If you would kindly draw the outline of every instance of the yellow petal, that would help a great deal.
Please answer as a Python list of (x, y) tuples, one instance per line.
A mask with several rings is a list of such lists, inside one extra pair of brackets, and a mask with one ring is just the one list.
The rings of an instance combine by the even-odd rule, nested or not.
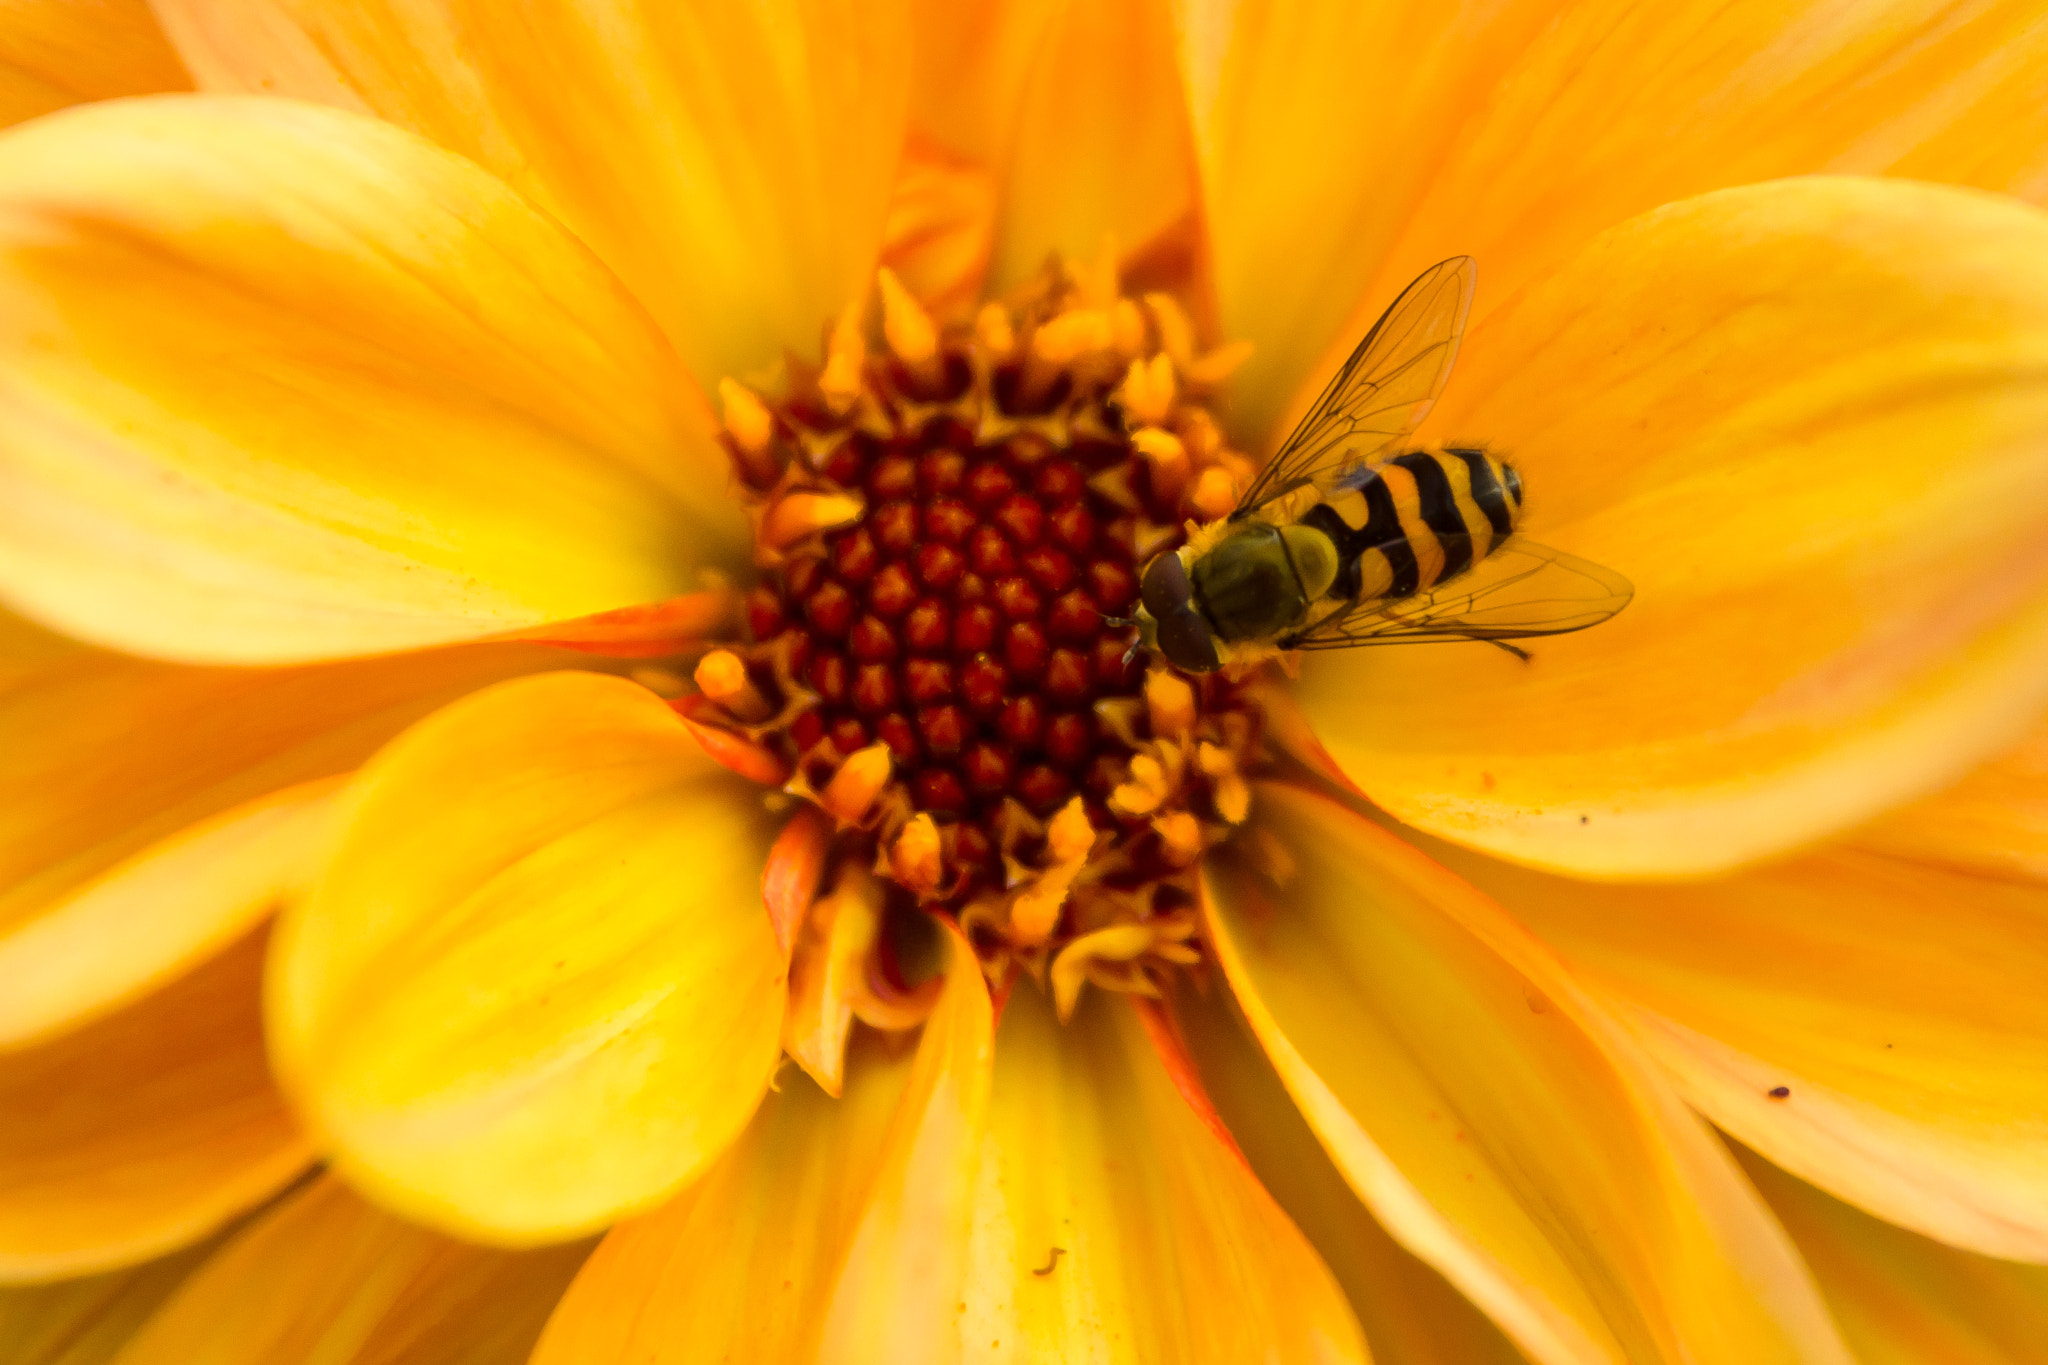
[(658, 333), (610, 275), (556, 225), (476, 166), (373, 120), (283, 101), (165, 96), (79, 107), (8, 133), (0, 150), (0, 598), (47, 625), (132, 651), (200, 661), (273, 662), (377, 652), (506, 631), (687, 593), (733, 517), (708, 411)]
[(1955, 1250), (1885, 1223), (1829, 1197), (1739, 1148), (1736, 1154), (1798, 1245), (1860, 1365), (2041, 1365), (2048, 1360), (2048, 1267), (2017, 1264)]
[(877, 1033), (859, 1035), (848, 1064), (845, 1095), (832, 1100), (801, 1074), (790, 1073), (727, 1154), (699, 1181), (666, 1206), (609, 1233), (566, 1296), (536, 1351), (535, 1365), (602, 1365), (627, 1359), (646, 1365), (705, 1360), (914, 1362), (948, 1357), (951, 1321), (964, 1267), (974, 1174), (989, 1088), (993, 1011), (978, 966), (963, 941), (951, 935), (948, 982), (916, 1048), (891, 1049)]
[(1978, 873), (2048, 882), (2048, 725), (2037, 725), (2020, 743), (1937, 794), (1887, 814), (1849, 836), (1857, 845), (1879, 852)]
[[(1195, 171), (1167, 0), (1121, 0), (1063, 5), (1038, 34), (1035, 58), (1019, 92), (1015, 124), (1002, 153), (999, 214), (989, 272), (989, 288), (996, 293), (1032, 276), (1052, 252), (1091, 263), (1101, 251), (1106, 237), (1122, 251), (1140, 247), (1182, 219), (1193, 208)], [(978, 67), (948, 73), (963, 90), (982, 89)]]
[(17, 1047), (71, 1028), (152, 990), (244, 934), (297, 879), (324, 804), (325, 786), (407, 725), (448, 700), (505, 677), (552, 667), (577, 657), (531, 646), (482, 645), (340, 664), (261, 670), (168, 666), (85, 649), (57, 651), (0, 682), (0, 982), (0, 1048)]
[(1429, 427), (1490, 440), (1523, 471), (1530, 535), (1618, 570), (1636, 584), (1635, 601), (1614, 620), (1579, 634), (1532, 642), (1533, 663), (1473, 644), (1324, 653), (1303, 672), (1303, 703), (1331, 754), (1374, 800), (1409, 823), (1513, 859), (1600, 876), (1684, 876), (1746, 862), (1822, 836), (1951, 780), (2025, 731), (2048, 701), (2048, 384), (2048, 213), (1982, 194), (1894, 181), (1823, 178), (1746, 187), (1672, 205), (1617, 228), (1476, 330)]
[(7, 1365), (104, 1365), (210, 1253), (221, 1239), (212, 1239), (131, 1268), (48, 1284), (0, 1288), (0, 1361)]
[(699, 1172), (746, 1123), (776, 1062), (786, 971), (760, 892), (761, 869), (773, 835), (752, 789), (706, 759), (675, 714), (654, 694), (622, 679), (560, 672), (496, 685), (434, 714), (388, 746), (352, 781), (328, 861), (306, 897), (284, 915), (267, 989), (269, 1030), (280, 1071), (342, 1171), (380, 1202), (408, 1216), (482, 1239), (527, 1243), (577, 1234), (654, 1203)]
[(1526, 1360), (1485, 1316), (1434, 1270), (1397, 1244), (1348, 1186), (1223, 992), (1178, 992), (1174, 1012), (1207, 1093), (1259, 1179), (1323, 1257), (1356, 1312), (1377, 1365), (1525, 1365)]
[(514, 1253), (464, 1244), (399, 1221), (371, 1207), (331, 1176), (322, 1176), (240, 1232), (198, 1269), (116, 1357), (117, 1365), (267, 1365), (301, 1361), (354, 1365), (399, 1361), (461, 1362), (465, 1365), (522, 1365), (551, 1307), (587, 1255), (587, 1242)]
[[(1325, 374), (1402, 284), (1422, 267), (1453, 252), (1473, 253), (1483, 265), (1475, 321), (1575, 254), (1592, 235), (1658, 205), (1733, 185), (1821, 172), (1885, 174), (2001, 190), (2048, 204), (2048, 106), (2038, 96), (2048, 78), (2048, 32), (2030, 0), (1995, 0), (1963, 15), (1943, 0), (1884, 0), (1843, 9), (1821, 0), (1688, 0), (1646, 8), (1621, 0), (1591, 0), (1570, 6), (1514, 55), (1433, 169), (1426, 192), (1409, 208), (1403, 233), (1320, 368)], [(1302, 410), (1313, 397), (1305, 382), (1295, 399)]]
[(1283, 887), (1231, 858), (1209, 875), (1209, 930), (1225, 975), (1268, 1056), (1353, 1189), (1406, 1248), (1442, 1272), (1539, 1363), (1847, 1361), (1791, 1249), (1728, 1159), (1612, 1019), (1497, 906), (1385, 831), (1326, 799), (1265, 783), (1252, 805), (1263, 836), (1283, 846), (1294, 867)]
[(168, 44), (145, 0), (12, 0), (0, 15), (0, 127), (22, 121), (80, 101), (192, 88), (190, 78)]
[(1076, 1359), (1149, 1362), (1364, 1361), (1358, 1326), (1328, 1270), (1213, 1123), (1190, 1104), (1129, 1003), (1093, 991), (1064, 1029), (1042, 996), (1023, 987), (1010, 998), (998, 1035), (990, 1128), (982, 1157), (971, 1275), (960, 1322), (962, 1348), (971, 1360), (1031, 1362)]
[(1987, 1254), (2048, 1262), (2048, 1000), (2040, 986), (2048, 977), (2048, 887), (2004, 882), (1847, 850), (1822, 853), (1726, 879), (1684, 886), (1604, 886), (1568, 881), (1453, 852), (1445, 856), (1557, 948), (1590, 982), (1631, 1009), (1649, 1046), (1674, 1074), (1687, 1099), (1721, 1126), (1783, 1167), (1895, 1222)]
[(487, 165), (575, 230), (649, 307), (703, 383), (775, 362), (783, 348), (815, 354), (821, 325), (868, 285), (904, 127), (910, 40), (901, 6), (893, 0), (781, 0), (750, 6), (646, 0), (543, 0), (508, 18), (498, 0), (381, 0), (341, 6), (310, 0), (165, 0), (158, 12), (203, 88), (286, 94), (371, 110)]
[[(1257, 449), (1293, 394), (1314, 372), (1318, 389), (1337, 361), (1324, 359), (1341, 334), (1353, 345), (1362, 333), (1349, 319), (1371, 296), (1388, 251), (1451, 137), (1530, 35), (1556, 18), (1555, 4), (1515, 0), (1476, 11), (1449, 5), (1348, 3), (1344, 0), (1179, 0), (1179, 32), (1222, 337), (1252, 341), (1255, 351), (1236, 378), (1232, 420)], [(1466, 249), (1455, 236), (1418, 268)]]
[(259, 930), (191, 973), (109, 1017), (41, 1046), (0, 1054), (0, 1281), (47, 1279), (131, 1264), (199, 1238), (272, 1193), (304, 1167), (312, 1155), (272, 1085), (265, 1062), (258, 1007), (258, 984), (266, 935)]

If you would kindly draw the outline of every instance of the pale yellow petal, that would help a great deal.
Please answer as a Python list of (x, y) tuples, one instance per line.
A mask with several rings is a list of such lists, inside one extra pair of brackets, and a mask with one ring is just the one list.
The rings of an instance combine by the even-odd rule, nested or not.
[(948, 1359), (958, 1340), (950, 1330), (963, 1272), (975, 1171), (989, 1090), (993, 1011), (973, 955), (955, 938), (948, 984), (914, 1049), (866, 1032), (856, 1038), (843, 1098), (832, 1099), (792, 1068), (733, 1147), (701, 1180), (662, 1208), (607, 1235), (551, 1320), (534, 1365), (659, 1365), (698, 1360), (869, 1361), (889, 1365)]
[(1323, 1256), (1359, 1318), (1376, 1365), (1523, 1365), (1526, 1359), (1485, 1316), (1438, 1273), (1396, 1243), (1347, 1185), (1224, 992), (1182, 990), (1174, 996), (1175, 1015), (1209, 1096), (1261, 1182)]
[(2003, 1261), (1952, 1249), (1886, 1223), (1834, 1199), (1739, 1148), (1736, 1155), (1798, 1245), (1860, 1365), (2041, 1365), (2048, 1360), (2048, 1267)]
[(1114, 1362), (1363, 1361), (1368, 1357), (1357, 1324), (1333, 1276), (1211, 1120), (1189, 1103), (1130, 1003), (1098, 991), (1086, 994), (1073, 1021), (1062, 1028), (1042, 995), (1021, 986), (1007, 1004), (998, 1034), (991, 1120), (982, 1155), (970, 1278), (959, 1323), (962, 1358), (988, 1362), (1079, 1360)]
[(204, 88), (286, 94), (373, 111), (479, 161), (559, 217), (617, 272), (654, 314), (703, 383), (775, 362), (784, 348), (814, 355), (822, 326), (868, 286), (905, 123), (910, 41), (903, 6), (894, 0), (780, 0), (741, 6), (706, 0), (543, 0), (508, 14), (499, 0), (371, 0), (343, 5), (314, 0), (159, 0), (167, 29)]
[(12, 0), (0, 9), (0, 127), (83, 101), (191, 88), (191, 81), (144, 0)]
[(1322, 653), (1304, 671), (1302, 701), (1329, 752), (1373, 799), (1406, 822), (1513, 859), (1599, 876), (1682, 876), (1722, 869), (1822, 837), (1948, 782), (2016, 739), (2041, 713), (2048, 686), (2048, 212), (1977, 192), (1875, 179), (1819, 178), (1745, 187), (1674, 204), (1619, 227), (1475, 329), (1428, 429), (1489, 441), (1522, 471), (1530, 536), (1614, 569), (1635, 583), (1635, 599), (1617, 618), (1578, 634), (1531, 641), (1532, 662), (1471, 644)]
[(479, 645), (339, 664), (256, 670), (158, 664), (87, 649), (57, 649), (0, 680), (0, 982), (0, 1049), (16, 1047), (77, 1026), (161, 985), (239, 937), (271, 910), (309, 860), (328, 786), (404, 727), (450, 699), (508, 676), (559, 667), (579, 656), (525, 645)]
[(1700, 1121), (1687, 1112), (1622, 1027), (1496, 905), (1387, 832), (1328, 799), (1266, 783), (1254, 797), (1255, 840), (1278, 844), (1292, 865), (1280, 883), (1234, 857), (1209, 875), (1208, 924), (1222, 969), (1260, 1042), (1347, 1181), (1400, 1242), (1451, 1280), (1542, 1365), (1674, 1361), (1749, 1364), (1848, 1360), (1789, 1244)]
[(761, 870), (773, 832), (755, 790), (706, 759), (674, 711), (638, 684), (592, 674), (556, 673), (499, 684), (436, 713), (388, 745), (350, 784), (328, 859), (307, 894), (283, 918), (268, 984), (270, 1040), (281, 1073), (342, 1172), (391, 1209), (478, 1238), (525, 1244), (579, 1234), (656, 1203), (703, 1169), (747, 1122), (775, 1066), (787, 971), (760, 895)]
[(527, 1251), (505, 1251), (464, 1244), (397, 1220), (366, 1203), (332, 1176), (321, 1176), (244, 1229), (200, 1266), (115, 1358), (119, 1365), (480, 1365), (523, 1365), (546, 1316), (588, 1253), (587, 1242)]
[(1588, 982), (1622, 1003), (1693, 1106), (1781, 1166), (1897, 1223), (1993, 1255), (2048, 1262), (2048, 966), (2048, 887), (2001, 881), (1849, 850), (1823, 852), (1726, 879), (1670, 887), (1597, 885), (1555, 878), (1450, 849), (1441, 854), (1557, 948)]
[(273, 662), (368, 653), (480, 636), (675, 596), (697, 588), (695, 570), (734, 544), (737, 525), (705, 405), (650, 320), (582, 246), (483, 169), (364, 117), (278, 100), (164, 96), (79, 107), (0, 136), (0, 600), (50, 626), (129, 651), (200, 661)]
[(260, 929), (185, 976), (119, 1012), (54, 1041), (0, 1055), (0, 1282), (51, 1279), (132, 1264), (201, 1238), (280, 1188), (311, 1161), (311, 1152), (268, 1076), (260, 1025), (258, 986), (266, 936)]

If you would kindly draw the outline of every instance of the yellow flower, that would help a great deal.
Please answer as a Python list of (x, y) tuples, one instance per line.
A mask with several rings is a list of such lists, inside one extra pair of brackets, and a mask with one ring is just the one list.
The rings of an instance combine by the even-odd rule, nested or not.
[[(1503, 4), (1483, 21), (1432, 6), (702, 4), (158, 0), (165, 32), (204, 92), (82, 106), (0, 136), (0, 597), (19, 613), (0, 640), (0, 1274), (19, 1282), (108, 1274), (0, 1301), (52, 1341), (94, 1315), (132, 1360), (364, 1358), (615, 1359), (1364, 1359), (1812, 1361), (2003, 1358), (2048, 1340), (2044, 1162), (2040, 738), (2013, 752), (2048, 705), (2048, 228), (2047, 37), (2026, 7)], [(1518, 463), (1536, 533), (1628, 573), (1639, 597), (1616, 621), (1514, 658), (1464, 646), (1327, 655), (1265, 691), (1117, 673), (1055, 599), (995, 693), (1094, 723), (923, 768), (882, 727), (808, 734), (790, 700), (862, 687), (854, 623), (795, 577), (885, 527), (881, 503), (925, 497), (913, 550), (998, 523), (994, 510), (934, 532), (952, 475), (894, 424), (913, 400), (1029, 451), (1031, 516), (1091, 508), (1066, 550), (1173, 533), (1145, 497), (1210, 511), (1404, 281), (1458, 251), (1484, 275), (1459, 371), (1417, 441), (1482, 440)], [(317, 1158), (331, 1167), (216, 1245), (181, 1253), (282, 1190)], [(1115, 387), (1155, 433), (1127, 449), (1099, 403)], [(755, 591), (753, 638), (730, 622), (717, 576)], [(774, 654), (765, 623), (798, 623), (814, 658)], [(845, 679), (812, 672), (846, 631)]]

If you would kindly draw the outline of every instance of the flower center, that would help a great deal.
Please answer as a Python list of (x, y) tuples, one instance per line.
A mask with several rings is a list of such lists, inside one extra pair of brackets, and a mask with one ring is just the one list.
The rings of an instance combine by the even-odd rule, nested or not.
[(1220, 516), (1249, 471), (1201, 402), (1237, 353), (1196, 354), (1183, 310), (1168, 296), (1125, 299), (1066, 268), (1051, 269), (1014, 299), (986, 304), (970, 326), (941, 327), (883, 271), (883, 347), (870, 354), (854, 313), (835, 326), (822, 368), (791, 373), (784, 397), (769, 401), (730, 381), (723, 385), (727, 444), (756, 527), (761, 580), (746, 599), (746, 640), (707, 658), (697, 677), (709, 703), (692, 716), (741, 734), (777, 759), (790, 793), (813, 801), (836, 819), (839, 840), (927, 909), (956, 917), (994, 972), (1017, 960), (1037, 968), (1095, 938), (1068, 974), (1128, 986), (1161, 962), (1191, 957), (1189, 870), (1201, 851), (1244, 817), (1258, 722), (1240, 683), (1218, 676), (1189, 680), (1131, 648), (1140, 566), (1183, 540), (1188, 519)]

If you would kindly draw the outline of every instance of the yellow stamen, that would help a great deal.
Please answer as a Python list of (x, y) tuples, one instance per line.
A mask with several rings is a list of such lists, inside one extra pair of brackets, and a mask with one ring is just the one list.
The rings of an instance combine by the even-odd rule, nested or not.
[(943, 873), (942, 848), (936, 823), (928, 813), (920, 812), (905, 825), (889, 851), (890, 870), (897, 881), (914, 893), (924, 897), (936, 895)]
[(1224, 469), (1211, 467), (1202, 471), (1189, 498), (1189, 504), (1207, 520), (1218, 520), (1226, 516), (1233, 510), (1236, 499), (1235, 482)]
[(1192, 687), (1184, 678), (1167, 669), (1155, 668), (1148, 672), (1144, 686), (1145, 696), (1154, 734), (1164, 738), (1177, 738), (1186, 735), (1193, 725), (1198, 712)]
[(988, 302), (977, 312), (974, 325), (974, 344), (992, 360), (1006, 360), (1015, 350), (1016, 340), (1014, 325), (1007, 308), (999, 302)]
[(1116, 814), (1133, 817), (1148, 815), (1160, 807), (1171, 791), (1164, 768), (1158, 760), (1150, 755), (1140, 753), (1130, 760), (1130, 780), (1114, 788), (1107, 803)]
[(1232, 824), (1242, 823), (1248, 815), (1250, 804), (1250, 787), (1238, 770), (1235, 757), (1228, 751), (1216, 745), (1204, 742), (1198, 746), (1196, 757), (1198, 767), (1213, 780), (1213, 799), (1219, 813)]
[(1146, 322), (1137, 305), (1128, 299), (1118, 299), (1110, 311), (1111, 329), (1114, 347), (1119, 355), (1132, 358), (1142, 356), (1146, 349)]
[(1159, 332), (1162, 350), (1180, 367), (1192, 361), (1194, 354), (1194, 329), (1186, 314), (1170, 294), (1154, 292), (1145, 295), (1144, 300), (1152, 315)]
[(1211, 351), (1184, 367), (1191, 387), (1212, 388), (1221, 384), (1253, 354), (1252, 342), (1240, 339)]
[(1185, 483), (1191, 471), (1190, 461), (1184, 445), (1173, 433), (1157, 427), (1144, 427), (1130, 437), (1133, 448), (1148, 461), (1152, 470), (1154, 487), (1162, 497), (1170, 499), (1176, 495)]
[(1070, 310), (1051, 319), (1037, 329), (1032, 338), (1031, 351), (1034, 358), (1053, 366), (1063, 366), (1089, 354), (1108, 349), (1114, 340), (1108, 315), (1100, 309), (1079, 308)]
[(845, 760), (818, 798), (819, 803), (826, 811), (847, 824), (857, 823), (867, 815), (877, 797), (889, 781), (893, 763), (891, 752), (886, 744), (877, 742), (855, 752)]
[(904, 288), (892, 271), (884, 267), (877, 272), (883, 307), (883, 332), (890, 349), (905, 365), (920, 384), (936, 387), (944, 375), (939, 355), (939, 335), (933, 320), (918, 301)]
[(1188, 811), (1174, 811), (1154, 818), (1151, 826), (1160, 838), (1163, 852), (1168, 862), (1175, 867), (1192, 866), (1204, 849), (1200, 822)]
[(1049, 974), (1056, 1008), (1062, 1021), (1070, 1020), (1083, 985), (1092, 979), (1106, 986), (1147, 995), (1158, 994), (1138, 963), (1147, 956), (1165, 963), (1188, 965), (1199, 960), (1199, 953), (1186, 942), (1195, 929), (1192, 916), (1175, 915), (1136, 923), (1113, 925), (1085, 934), (1065, 946), (1054, 960)]
[(743, 454), (756, 457), (768, 451), (774, 433), (773, 417), (766, 405), (749, 389), (729, 377), (722, 377), (718, 383), (725, 430)]
[(848, 306), (835, 323), (830, 336), (826, 363), (818, 378), (818, 388), (833, 412), (843, 413), (849, 410), (863, 389), (866, 345), (861, 326), (864, 300), (856, 300)]
[(732, 651), (714, 650), (703, 657), (696, 666), (693, 676), (699, 690), (708, 698), (740, 721), (751, 724), (765, 721), (774, 710), (749, 679), (745, 663)]
[(882, 900), (881, 888), (858, 866), (847, 866), (834, 890), (813, 902), (792, 958), (789, 997), (783, 1027), (784, 1050), (831, 1096), (841, 1094), (846, 1043), (854, 1011), (854, 1004), (880, 931)]
[(1048, 831), (1048, 850), (1052, 861), (1033, 884), (1018, 895), (1012, 906), (1010, 921), (1012, 940), (1024, 947), (1042, 942), (1051, 934), (1075, 878), (1085, 865), (1097, 837), (1079, 797), (1072, 798), (1054, 818)]
[(1162, 352), (1149, 359), (1133, 359), (1117, 396), (1126, 412), (1139, 423), (1155, 427), (1165, 422), (1172, 410), (1177, 394), (1177, 385), (1171, 359)]
[(758, 545), (779, 552), (811, 535), (854, 523), (864, 514), (865, 505), (861, 498), (844, 494), (804, 492), (790, 492), (778, 499), (763, 520), (758, 536)]

